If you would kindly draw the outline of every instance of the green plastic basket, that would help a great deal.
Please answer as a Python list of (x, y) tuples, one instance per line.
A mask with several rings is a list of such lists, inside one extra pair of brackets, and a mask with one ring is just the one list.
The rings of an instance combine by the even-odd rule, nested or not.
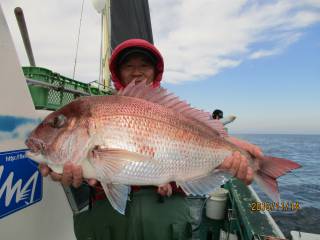
[(60, 88), (59, 90), (45, 87), (41, 86), (29, 85), (29, 89), (36, 109), (56, 110), (67, 104), (72, 101), (76, 98), (80, 96), (80, 94), (68, 92), (63, 90), (64, 89), (75, 90), (79, 91), (84, 92), (91, 95), (108, 95), (112, 93), (104, 89), (100, 89), (96, 87), (91, 86), (90, 84), (84, 83), (68, 78), (57, 73), (55, 73), (48, 69), (39, 67), (22, 67), (25, 77), (47, 83)]

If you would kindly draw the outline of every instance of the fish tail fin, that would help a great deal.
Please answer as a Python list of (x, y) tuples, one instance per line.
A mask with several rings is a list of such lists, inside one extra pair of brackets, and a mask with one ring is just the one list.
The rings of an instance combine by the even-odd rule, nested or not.
[(280, 197), (278, 188), (278, 184), (276, 179), (281, 176), (294, 169), (300, 168), (302, 166), (297, 163), (287, 159), (267, 156), (263, 156), (254, 160), (259, 161), (259, 170), (255, 173), (254, 179), (258, 184), (270, 198), (274, 201), (280, 201)]

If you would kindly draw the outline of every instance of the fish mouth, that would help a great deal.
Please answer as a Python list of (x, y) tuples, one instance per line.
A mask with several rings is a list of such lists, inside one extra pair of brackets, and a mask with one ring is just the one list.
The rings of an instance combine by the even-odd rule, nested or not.
[(30, 150), (26, 151), (26, 155), (28, 158), (33, 160), (39, 163), (44, 162), (45, 162), (44, 158), (46, 146), (46, 144), (42, 141), (36, 138), (28, 138), (25, 143), (26, 145), (29, 149)]
[(36, 152), (28, 151), (27, 150), (26, 155), (28, 158), (33, 160), (39, 163), (44, 162), (45, 162), (45, 159), (43, 154), (40, 153), (42, 152)]
[(25, 142), (25, 144), (29, 149), (28, 153), (31, 155), (45, 155), (45, 152), (47, 148), (46, 144), (41, 140), (40, 139), (29, 137)]
[(42, 152), (37, 151), (39, 152), (35, 152), (31, 150), (27, 151), (26, 150), (26, 155), (27, 157), (32, 159), (37, 157), (43, 154), (40, 153)]

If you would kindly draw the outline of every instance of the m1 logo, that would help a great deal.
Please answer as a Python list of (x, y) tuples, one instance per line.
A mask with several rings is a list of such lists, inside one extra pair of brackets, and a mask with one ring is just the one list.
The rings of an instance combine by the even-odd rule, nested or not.
[(25, 156), (26, 150), (19, 150), (15, 151), (5, 152), (0, 153), (0, 219), (6, 216), (29, 206), (35, 203), (40, 201), (42, 198), (42, 179), (41, 175), (38, 170), (38, 164), (33, 161)]

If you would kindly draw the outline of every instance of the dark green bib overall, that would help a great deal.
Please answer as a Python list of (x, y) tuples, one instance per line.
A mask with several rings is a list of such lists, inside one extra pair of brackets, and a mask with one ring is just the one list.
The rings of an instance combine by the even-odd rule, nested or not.
[(192, 233), (190, 210), (187, 200), (183, 194), (177, 193), (170, 197), (166, 197), (164, 201), (159, 201), (159, 197), (154, 188), (144, 188), (131, 194), (130, 199), (127, 204), (126, 214), (122, 215), (112, 208), (107, 199), (97, 201), (93, 204), (92, 209), (81, 213), (74, 217), (74, 223), (75, 233), (78, 240), (167, 240), (179, 240), (190, 239)]

